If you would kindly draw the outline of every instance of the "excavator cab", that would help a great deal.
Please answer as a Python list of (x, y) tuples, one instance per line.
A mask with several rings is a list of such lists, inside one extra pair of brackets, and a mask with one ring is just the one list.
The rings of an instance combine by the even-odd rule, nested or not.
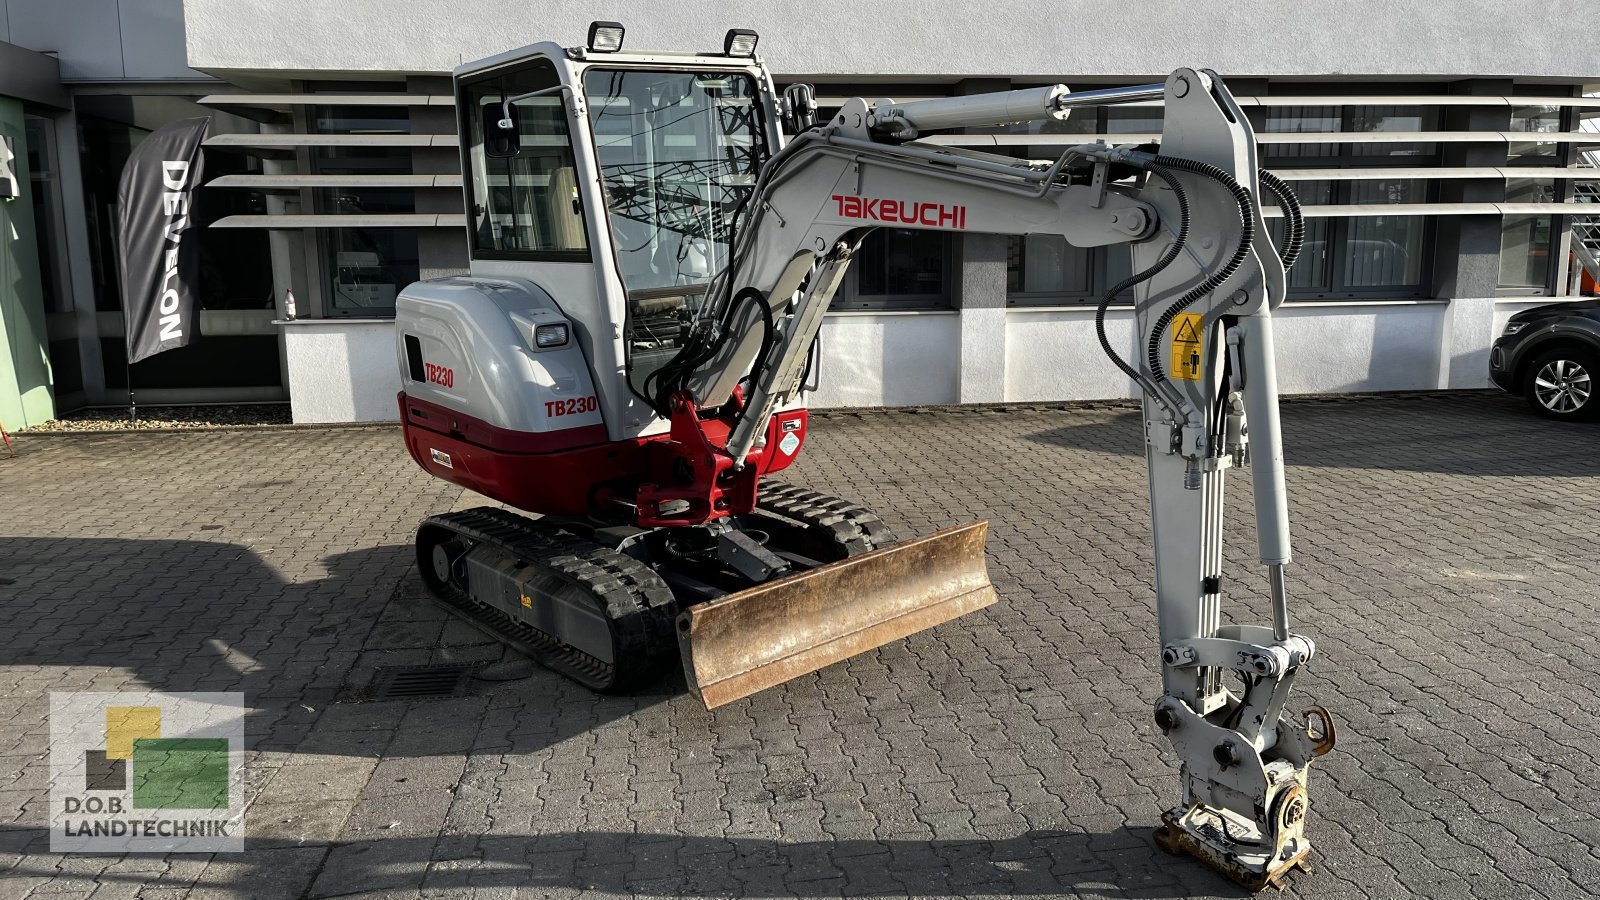
[(903, 544), (864, 506), (770, 479), (793, 462), (807, 439), (808, 418), (799, 392), (764, 415), (755, 447), (735, 458), (727, 446), (753, 384), (747, 379), (699, 393), (682, 386), (727, 335), (754, 347), (750, 324), (731, 326), (713, 287), (729, 268), (736, 234), (763, 168), (781, 148), (780, 102), (748, 32), (731, 31), (720, 54), (624, 53), (620, 25), (596, 23), (584, 48), (540, 44), (461, 67), (455, 77), (471, 273), (413, 284), (397, 300), (397, 348), (404, 384), (399, 403), (410, 455), (429, 472), (540, 518), (487, 509), (434, 517), (418, 531), (418, 561), (431, 592), (455, 611), (558, 671), (600, 690), (622, 690), (654, 679), (681, 657), (688, 687), (710, 706), (725, 703), (995, 602), (982, 555), (987, 523), (978, 522)]
[[(688, 333), (706, 312), (709, 283), (726, 266), (736, 219), (762, 165), (781, 144), (770, 76), (751, 56), (622, 53), (619, 40), (571, 50), (546, 43), (467, 67), (457, 73), (471, 232), (474, 238), (473, 273), (572, 280), (574, 264), (591, 267), (592, 293), (563, 292), (560, 307), (577, 321), (578, 338), (601, 365), (623, 369), (625, 380), (595, 386), (613, 439), (638, 437), (660, 423), (636, 402), (651, 399), (654, 374), (683, 348)], [(711, 407), (725, 398), (697, 398)]]

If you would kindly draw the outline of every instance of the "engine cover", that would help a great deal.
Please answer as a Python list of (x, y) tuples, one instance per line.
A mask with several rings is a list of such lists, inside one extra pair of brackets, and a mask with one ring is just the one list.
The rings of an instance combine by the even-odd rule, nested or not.
[[(682, 493), (671, 458), (681, 445), (668, 432), (611, 442), (594, 388), (591, 371), (570, 321), (543, 289), (524, 279), (457, 276), (411, 284), (396, 301), (396, 342), (403, 387), (398, 399), (407, 448), (413, 459), (429, 473), (519, 509), (547, 515), (581, 516), (599, 511), (612, 499), (632, 501), (644, 482), (670, 486), (655, 493), (672, 500)], [(699, 511), (699, 519), (747, 511), (754, 502), (754, 477), (785, 469), (795, 458), (805, 437), (806, 410), (790, 407), (770, 418), (761, 447), (750, 456), (748, 502)], [(718, 451), (726, 443), (728, 424), (717, 419), (698, 420), (690, 410), (691, 424), (714, 440)], [(566, 328), (567, 342), (554, 346), (538, 346), (539, 329)]]
[[(453, 276), (409, 285), (396, 300), (397, 351), (406, 394), (495, 427), (527, 435), (549, 435), (578, 431), (597, 436), (580, 442), (605, 441), (604, 424), (589, 368), (571, 323), (546, 291), (523, 279)], [(565, 330), (566, 340), (554, 346), (538, 347), (535, 337), (541, 327), (550, 332)], [(573, 446), (573, 434), (559, 441)]]
[[(403, 387), (399, 400), (407, 447), (416, 462), (432, 474), (517, 507), (543, 513), (581, 514), (589, 510), (591, 485), (630, 474), (638, 464), (608, 451), (608, 437), (587, 362), (571, 323), (545, 291), (524, 279), (455, 276), (411, 284), (396, 300), (396, 347)], [(566, 331), (566, 342), (540, 348), (537, 338), (540, 328)]]

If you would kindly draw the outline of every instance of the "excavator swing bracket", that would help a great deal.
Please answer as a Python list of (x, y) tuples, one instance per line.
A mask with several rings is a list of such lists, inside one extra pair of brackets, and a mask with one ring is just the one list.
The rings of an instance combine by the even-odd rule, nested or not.
[(763, 451), (753, 451), (741, 468), (707, 433), (708, 424), (721, 432), (724, 442), (730, 426), (720, 419), (702, 420), (691, 394), (680, 390), (670, 397), (670, 429), (668, 439), (648, 445), (650, 481), (640, 485), (636, 496), (638, 525), (649, 528), (697, 526), (728, 515), (747, 513), (755, 508)]

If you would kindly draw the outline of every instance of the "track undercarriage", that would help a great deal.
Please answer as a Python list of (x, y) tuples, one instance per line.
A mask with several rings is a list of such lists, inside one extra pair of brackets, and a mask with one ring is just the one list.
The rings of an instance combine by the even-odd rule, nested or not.
[(780, 482), (763, 482), (755, 511), (693, 528), (650, 529), (553, 518), (533, 519), (498, 508), (479, 508), (431, 517), (423, 522), (416, 537), (419, 568), (430, 594), (451, 612), (549, 668), (598, 692), (623, 692), (660, 680), (679, 662), (679, 615), (689, 608), (891, 545), (896, 538), (876, 514), (851, 502)]

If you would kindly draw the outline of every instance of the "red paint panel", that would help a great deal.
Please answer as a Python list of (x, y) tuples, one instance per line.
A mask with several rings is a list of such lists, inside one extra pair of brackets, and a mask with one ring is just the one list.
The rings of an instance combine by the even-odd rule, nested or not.
[[(520, 509), (540, 514), (582, 516), (599, 510), (607, 497), (635, 498), (639, 483), (671, 461), (670, 433), (609, 443), (603, 424), (543, 433), (528, 433), (505, 429), (402, 393), (398, 398), (405, 442), (413, 461), (430, 474)], [(786, 469), (802, 451), (809, 417), (804, 409), (777, 413), (768, 424), (766, 446), (752, 452), (750, 463), (762, 476)], [(718, 450), (725, 446), (731, 426), (718, 419), (702, 419), (697, 422), (709, 445)], [(793, 454), (782, 453), (778, 444), (789, 433), (802, 441)], [(737, 507), (753, 504), (754, 494), (742, 492)], [(730, 508), (711, 517), (749, 511), (745, 508)], [(449, 465), (434, 457), (436, 452), (448, 459)]]
[(607, 442), (608, 435), (603, 423), (543, 432), (524, 432), (503, 428), (470, 416), (418, 398), (411, 398), (402, 391), (399, 396), (402, 421), (409, 427), (413, 426), (444, 434), (456, 436), (468, 442), (510, 453), (546, 453)]

